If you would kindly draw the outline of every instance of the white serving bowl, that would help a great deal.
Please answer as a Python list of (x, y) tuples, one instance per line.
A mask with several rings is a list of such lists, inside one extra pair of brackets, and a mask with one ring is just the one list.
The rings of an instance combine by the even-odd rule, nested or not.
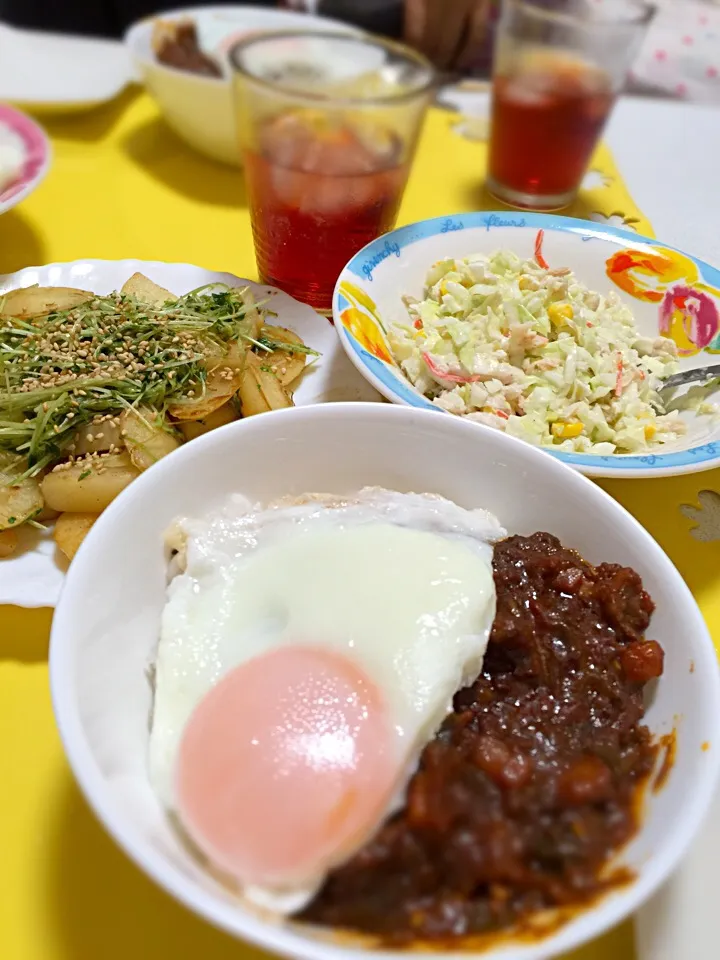
[[(278, 924), (248, 909), (192, 860), (176, 836), (149, 785), (146, 767), (151, 691), (147, 673), (156, 645), (167, 580), (163, 533), (178, 515), (200, 515), (234, 491), (262, 500), (310, 491), (350, 492), (369, 484), (442, 494), (467, 507), (486, 507), (513, 533), (551, 532), (592, 562), (613, 561), (635, 567), (658, 605), (650, 632), (665, 648), (666, 666), (645, 719), (656, 736), (677, 730), (677, 756), (663, 790), (649, 794), (643, 828), (620, 859), (638, 873), (636, 879), (602, 899), (543, 941), (499, 944), (483, 953), (484, 960), (540, 960), (570, 949), (616, 923), (636, 909), (670, 873), (698, 829), (715, 785), (720, 755), (720, 681), (711, 639), (689, 590), (663, 551), (624, 509), (584, 477), (543, 452), (490, 429), (427, 412), (381, 404), (326, 404), (262, 415), (218, 429), (179, 449), (142, 475), (100, 517), (73, 562), (53, 622), (49, 669), (55, 713), (69, 762), (89, 802), (112, 836), (144, 871), (189, 908), (229, 933), (289, 957), (311, 960), (346, 960), (366, 951), (293, 924)], [(378, 952), (386, 960), (398, 954)]]
[[(570, 267), (584, 285), (605, 295), (612, 290), (632, 309), (641, 336), (655, 338), (662, 332), (676, 340), (681, 370), (714, 364), (720, 351), (720, 270), (662, 242), (596, 222), (521, 211), (498, 212), (476, 212), (429, 219), (398, 228), (368, 244), (351, 259), (341, 273), (334, 292), (333, 311), (336, 328), (347, 354), (372, 385), (392, 402), (439, 411), (438, 407), (417, 390), (393, 359), (386, 334), (393, 322), (408, 321), (403, 295), (421, 298), (428, 269), (438, 260), (510, 250), (525, 260), (532, 257), (540, 230), (544, 257), (551, 267)], [(638, 455), (600, 455), (572, 453), (551, 449), (552, 454), (592, 477), (643, 478), (684, 474), (720, 467), (720, 417), (699, 416), (686, 410), (687, 433), (677, 440)]]
[[(125, 34), (125, 42), (146, 87), (156, 101), (168, 125), (192, 147), (210, 158), (236, 166), (241, 164), (234, 113), (231, 70), (223, 52), (231, 35), (236, 39), (249, 32), (298, 29), (359, 32), (345, 23), (326, 18), (263, 7), (225, 6), (191, 7), (162, 12), (133, 24)], [(192, 19), (196, 22), (201, 49), (209, 55), (215, 55), (225, 75), (220, 78), (208, 77), (180, 70), (158, 62), (152, 48), (153, 23), (159, 19), (166, 21)]]

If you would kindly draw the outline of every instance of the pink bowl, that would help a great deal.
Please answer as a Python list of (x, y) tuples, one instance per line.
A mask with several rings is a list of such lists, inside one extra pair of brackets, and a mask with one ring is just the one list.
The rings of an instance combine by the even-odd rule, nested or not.
[(25, 114), (5, 104), (0, 104), (0, 126), (4, 126), (15, 132), (23, 142), (25, 149), (25, 159), (20, 176), (0, 192), (0, 213), (5, 212), (17, 204), (36, 188), (46, 175), (50, 165), (52, 152), (49, 140), (42, 128)]

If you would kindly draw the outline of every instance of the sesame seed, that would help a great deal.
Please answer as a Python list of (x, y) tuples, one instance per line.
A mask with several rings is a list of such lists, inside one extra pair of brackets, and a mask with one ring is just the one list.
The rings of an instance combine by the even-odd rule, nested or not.
[[(2, 341), (10, 344), (18, 362), (4, 360), (4, 372), (10, 372), (9, 391), (27, 396), (29, 409), (36, 411), (16, 422), (26, 438), (37, 437), (36, 414), (43, 412), (41, 445), (61, 433), (66, 452), (73, 455), (76, 449), (73, 439), (73, 420), (94, 424), (84, 437), (91, 444), (103, 438), (96, 425), (108, 421), (116, 431), (122, 423), (119, 414), (122, 404), (153, 403), (161, 408), (180, 395), (193, 399), (205, 394), (208, 374), (229, 384), (237, 374), (229, 367), (210, 370), (227, 339), (239, 343), (239, 329), (229, 339), (224, 332), (230, 326), (224, 318), (222, 331), (212, 325), (226, 310), (216, 311), (210, 299), (208, 312), (197, 313), (198, 295), (190, 302), (190, 313), (180, 303), (176, 309), (165, 309), (159, 315), (129, 295), (98, 296), (75, 310), (34, 319), (32, 333), (8, 319), (0, 323)], [(37, 390), (52, 390), (52, 401), (40, 397), (40, 407), (31, 395)], [(121, 396), (117, 394), (108, 380), (124, 384)], [(246, 312), (238, 306), (232, 314), (241, 319)], [(91, 378), (97, 382), (91, 388), (81, 383)], [(63, 460), (67, 470), (73, 461)], [(109, 448), (115, 452), (119, 447), (113, 443)]]

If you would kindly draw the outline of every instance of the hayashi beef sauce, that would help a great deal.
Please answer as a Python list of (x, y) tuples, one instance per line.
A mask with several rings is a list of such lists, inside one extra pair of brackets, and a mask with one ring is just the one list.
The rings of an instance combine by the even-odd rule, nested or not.
[(456, 694), (453, 711), (426, 750), (408, 789), (405, 807), (382, 826), (372, 842), (332, 874), (300, 919), (374, 934), (391, 943), (477, 934), (515, 925), (533, 911), (586, 903), (622, 878), (600, 875), (609, 858), (637, 830), (637, 796), (653, 767), (658, 749), (642, 724), (644, 684), (663, 673), (663, 651), (656, 642), (644, 638), (654, 606), (635, 571), (612, 564), (590, 565), (547, 533), (512, 537), (495, 546), (493, 565), (497, 597), (497, 612), (482, 672), (474, 684)]
[(221, 77), (222, 73), (217, 63), (209, 57), (201, 50), (196, 24), (191, 20), (179, 20), (177, 21), (157, 21), (154, 26), (153, 39), (153, 48), (159, 62), (184, 71), (212, 77)]

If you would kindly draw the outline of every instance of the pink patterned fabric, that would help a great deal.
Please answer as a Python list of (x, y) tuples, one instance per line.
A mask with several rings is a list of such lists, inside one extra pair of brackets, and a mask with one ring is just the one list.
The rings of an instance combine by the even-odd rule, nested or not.
[(630, 90), (640, 92), (652, 92), (695, 101), (720, 102), (720, 4), (707, 0), (660, 0), (660, 7), (636, 60), (630, 78)]

